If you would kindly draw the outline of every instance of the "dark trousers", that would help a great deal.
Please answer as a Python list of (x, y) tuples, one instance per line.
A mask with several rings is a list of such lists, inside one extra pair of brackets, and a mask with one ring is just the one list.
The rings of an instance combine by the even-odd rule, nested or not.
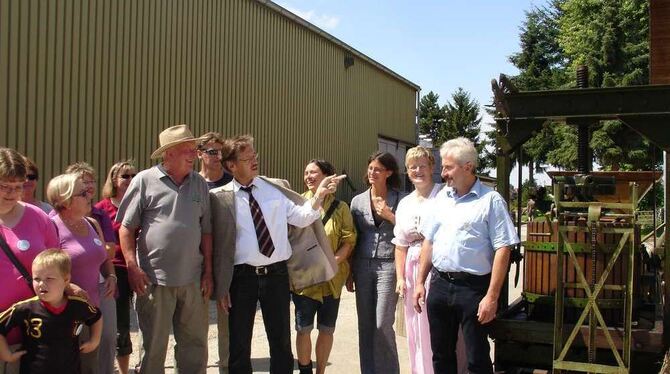
[(250, 357), (254, 320), (259, 300), (270, 349), (270, 373), (281, 374), (293, 372), (293, 357), (291, 349), (289, 307), (290, 296), (288, 274), (285, 263), (275, 264), (266, 275), (257, 275), (255, 271), (246, 265), (235, 265), (230, 292), (232, 306), (229, 316), (230, 344), (229, 374), (252, 374), (252, 369)]
[(117, 283), (118, 295), (116, 299), (117, 321), (117, 356), (126, 356), (132, 354), (132, 344), (130, 336), (130, 312), (133, 293), (129, 285), (127, 267), (114, 266), (118, 281)]
[(468, 372), (476, 374), (484, 373), (489, 374), (493, 373), (488, 340), (489, 324), (483, 325), (478, 322), (477, 313), (479, 304), (485, 295), (490, 282), (490, 276), (472, 276), (461, 279), (450, 279), (446, 276), (433, 270), (430, 287), (427, 299), (427, 308), (431, 338), (431, 345), (433, 353), (433, 365), (435, 373), (457, 373), (456, 347), (459, 323), (462, 327), (468, 361)]

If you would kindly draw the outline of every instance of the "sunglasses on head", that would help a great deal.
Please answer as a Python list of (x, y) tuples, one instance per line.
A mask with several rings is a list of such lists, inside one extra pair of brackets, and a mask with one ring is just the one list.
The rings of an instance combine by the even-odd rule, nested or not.
[(128, 179), (133, 178), (138, 174), (121, 174), (119, 177), (123, 179)]
[(26, 179), (33, 181), (37, 180), (38, 179), (37, 175), (33, 174), (27, 174), (26, 177)]
[(221, 150), (213, 149), (206, 149), (208, 150), (203, 150), (202, 152), (212, 156), (220, 155), (221, 154)]

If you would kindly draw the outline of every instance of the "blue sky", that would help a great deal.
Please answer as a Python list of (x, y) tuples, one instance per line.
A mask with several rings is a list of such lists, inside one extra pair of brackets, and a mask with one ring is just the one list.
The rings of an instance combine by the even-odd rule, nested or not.
[[(500, 73), (514, 75), (518, 72), (508, 61), (508, 57), (519, 50), (519, 29), (525, 17), (524, 11), (530, 10), (533, 5), (542, 6), (546, 0), (414, 0), (275, 0), (276, 3), (312, 23), (373, 59), (420, 86), (424, 95), (431, 91), (440, 95), (440, 105), (444, 104), (458, 87), (462, 87), (483, 106), (492, 103), (491, 79), (498, 78)], [(539, 174), (535, 177), (541, 184), (549, 183), (548, 176)], [(485, 113), (482, 106), (483, 124), (492, 121)], [(515, 168), (510, 178), (513, 185), (517, 185)]]

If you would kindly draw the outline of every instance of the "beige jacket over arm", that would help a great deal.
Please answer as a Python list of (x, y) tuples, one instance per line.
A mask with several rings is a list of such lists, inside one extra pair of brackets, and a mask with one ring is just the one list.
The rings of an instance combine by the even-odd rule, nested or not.
[[(288, 239), (292, 249), (292, 254), (287, 262), (290, 284), (292, 289), (300, 289), (332, 279), (337, 271), (337, 264), (332, 251), (321, 220), (317, 219), (310, 225), (304, 228), (290, 227)], [(228, 294), (232, 278), (236, 245), (235, 197), (232, 182), (221, 187), (210, 191), (213, 245), (213, 271), (215, 290), (213, 298), (221, 298)], [(288, 188), (288, 182), (283, 180), (260, 177), (283, 193), (289, 200), (298, 205), (305, 204), (306, 198)]]

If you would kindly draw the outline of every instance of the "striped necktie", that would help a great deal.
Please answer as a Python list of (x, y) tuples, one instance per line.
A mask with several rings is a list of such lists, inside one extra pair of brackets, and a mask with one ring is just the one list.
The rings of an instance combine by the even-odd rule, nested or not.
[(271, 256), (275, 249), (270, 234), (259, 205), (252, 193), (253, 184), (247, 187), (240, 187), (241, 190), (249, 194), (249, 205), (256, 232), (260, 253), (267, 257)]

